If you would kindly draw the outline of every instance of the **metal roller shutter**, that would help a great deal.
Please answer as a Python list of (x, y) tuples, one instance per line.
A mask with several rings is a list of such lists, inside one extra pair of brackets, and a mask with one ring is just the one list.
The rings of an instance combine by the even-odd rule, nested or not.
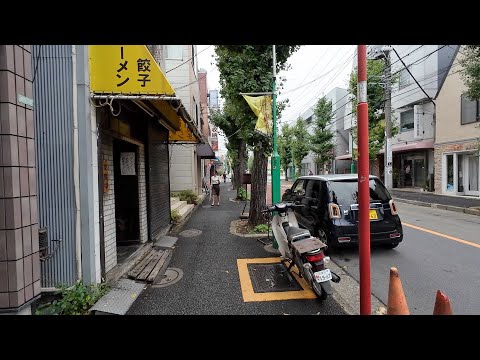
[(164, 128), (160, 125), (154, 122), (150, 121), (148, 135), (148, 184), (149, 222), (150, 238), (153, 239), (164, 231), (170, 225), (170, 194), (169, 171), (168, 130)]

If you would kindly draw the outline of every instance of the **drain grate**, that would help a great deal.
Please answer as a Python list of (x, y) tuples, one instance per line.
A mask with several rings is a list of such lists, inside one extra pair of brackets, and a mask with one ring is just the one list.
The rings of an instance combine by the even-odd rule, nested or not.
[(188, 229), (190, 230), (185, 230), (180, 233), (179, 235), (183, 237), (192, 237), (200, 235), (202, 232), (201, 230), (193, 229)]
[(176, 283), (180, 280), (181, 280), (183, 276), (183, 272), (181, 269), (177, 268), (167, 268), (162, 278), (161, 279), (157, 279), (152, 286), (152, 287), (156, 288), (157, 287), (164, 287), (172, 285)]
[(290, 273), (286, 271), (287, 269), (282, 263), (275, 263), (273, 264), (247, 264), (249, 274), (252, 281), (253, 289), (255, 293), (279, 292), (292, 291), (302, 291), (303, 289), (294, 277)]

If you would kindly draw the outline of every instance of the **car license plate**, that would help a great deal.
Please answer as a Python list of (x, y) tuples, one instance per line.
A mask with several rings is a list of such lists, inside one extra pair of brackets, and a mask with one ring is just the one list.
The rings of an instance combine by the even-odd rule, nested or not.
[(326, 269), (314, 273), (314, 276), (317, 282), (324, 282), (332, 279), (332, 277), (330, 269)]
[(377, 211), (374, 209), (370, 209), (369, 215), (369, 219), (372, 220), (377, 220), (378, 218)]

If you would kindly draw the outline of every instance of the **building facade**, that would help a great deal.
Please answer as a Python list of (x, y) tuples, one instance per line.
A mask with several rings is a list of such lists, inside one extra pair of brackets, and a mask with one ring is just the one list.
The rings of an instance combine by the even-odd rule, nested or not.
[(205, 144), (199, 144), (197, 147), (197, 156), (201, 158), (201, 165), (202, 171), (201, 176), (206, 185), (209, 183), (211, 174), (211, 165), (215, 157), (215, 153), (212, 149), (211, 142), (212, 128), (209, 121), (210, 116), (209, 101), (209, 94), (207, 84), (207, 71), (204, 69), (200, 69), (198, 73), (199, 85), (200, 111), (201, 117), (200, 116), (201, 127), (201, 131), (205, 141)]
[[(3, 220), (8, 213), (7, 223), (0, 222), (0, 264), (6, 263), (6, 271), (0, 267), (0, 308), (16, 308), (29, 302), (42, 291), (54, 291), (60, 284), (70, 285), (81, 279), (85, 283), (98, 283), (113, 276), (120, 265), (148, 241), (155, 241), (170, 229), (169, 142), (181, 141), (195, 145), (202, 141), (202, 136), (159, 66), (161, 51), (154, 47), (155, 58), (145, 45), (122, 46), (42, 45), (38, 46), (0, 49), (0, 68), (15, 75), (21, 68), (15, 65), (15, 53), (22, 49), (23, 73), (23, 88), (14, 87), (2, 93), (1, 132), (2, 139), (0, 208)], [(13, 172), (18, 178), (15, 184), (20, 192), (3, 182), (10, 174), (10, 167), (17, 168)], [(15, 103), (18, 109), (12, 108), (15, 93), (21, 95)], [(25, 138), (12, 143), (11, 136)], [(15, 266), (9, 265), (15, 256)], [(6, 144), (12, 145), (8, 154)], [(12, 144), (18, 146), (14, 153)]]
[[(435, 120), (435, 106), (430, 99), (435, 99), (447, 76), (455, 55), (456, 47), (440, 45), (393, 45), (395, 49), (406, 65), (406, 68), (393, 51), (391, 53), (391, 74), (398, 77), (398, 82), (393, 85), (391, 95), (392, 121), (399, 129), (399, 133), (392, 138), (393, 168), (393, 177), (394, 187), (414, 187), (434, 190), (434, 164)], [(407, 67), (411, 74), (407, 71)]]
[[(394, 50), (390, 50), (391, 76), (395, 80), (391, 88), (391, 94), (392, 124), (399, 129), (398, 135), (392, 137), (391, 144), (392, 151), (393, 187), (412, 187), (433, 190), (434, 186), (434, 154), (435, 132), (435, 107), (433, 103), (443, 84), (452, 65), (457, 46), (437, 45), (391, 45)], [(383, 178), (385, 157), (383, 148), (375, 160), (370, 160), (370, 173)], [(345, 117), (345, 130), (356, 126), (356, 118), (351, 114)], [(368, 54), (378, 52), (382, 45), (373, 45), (368, 48)], [(356, 146), (350, 135), (350, 150), (355, 153)], [(378, 57), (376, 61), (384, 61), (383, 57)], [(355, 59), (353, 67), (357, 67)]]
[[(165, 53), (166, 76), (174, 89), (176, 94), (181, 100), (194, 123), (201, 132), (201, 118), (199, 74), (197, 60), (197, 45), (165, 45)], [(169, 144), (169, 150), (171, 154), (170, 165), (170, 182), (172, 191), (178, 191), (192, 189), (196, 194), (201, 194), (202, 182), (202, 171), (201, 158), (198, 157), (196, 146), (184, 144), (178, 142)]]
[(458, 51), (454, 65), (449, 69), (448, 74), (437, 98), (436, 134), (435, 149), (435, 192), (442, 194), (480, 196), (479, 180), (480, 156), (480, 101), (469, 99), (460, 72), (463, 68), (457, 62), (464, 56)]

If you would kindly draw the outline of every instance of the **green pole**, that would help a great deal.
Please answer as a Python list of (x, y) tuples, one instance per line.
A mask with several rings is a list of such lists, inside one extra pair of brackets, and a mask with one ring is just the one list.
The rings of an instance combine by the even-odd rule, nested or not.
[[(273, 131), (273, 152), (271, 160), (271, 170), (272, 192), (272, 202), (275, 203), (280, 202), (280, 158), (277, 149), (277, 141), (276, 112), (276, 49), (274, 44), (273, 47), (273, 82), (272, 109)], [(278, 244), (274, 238), (271, 246), (275, 249), (278, 249)]]

